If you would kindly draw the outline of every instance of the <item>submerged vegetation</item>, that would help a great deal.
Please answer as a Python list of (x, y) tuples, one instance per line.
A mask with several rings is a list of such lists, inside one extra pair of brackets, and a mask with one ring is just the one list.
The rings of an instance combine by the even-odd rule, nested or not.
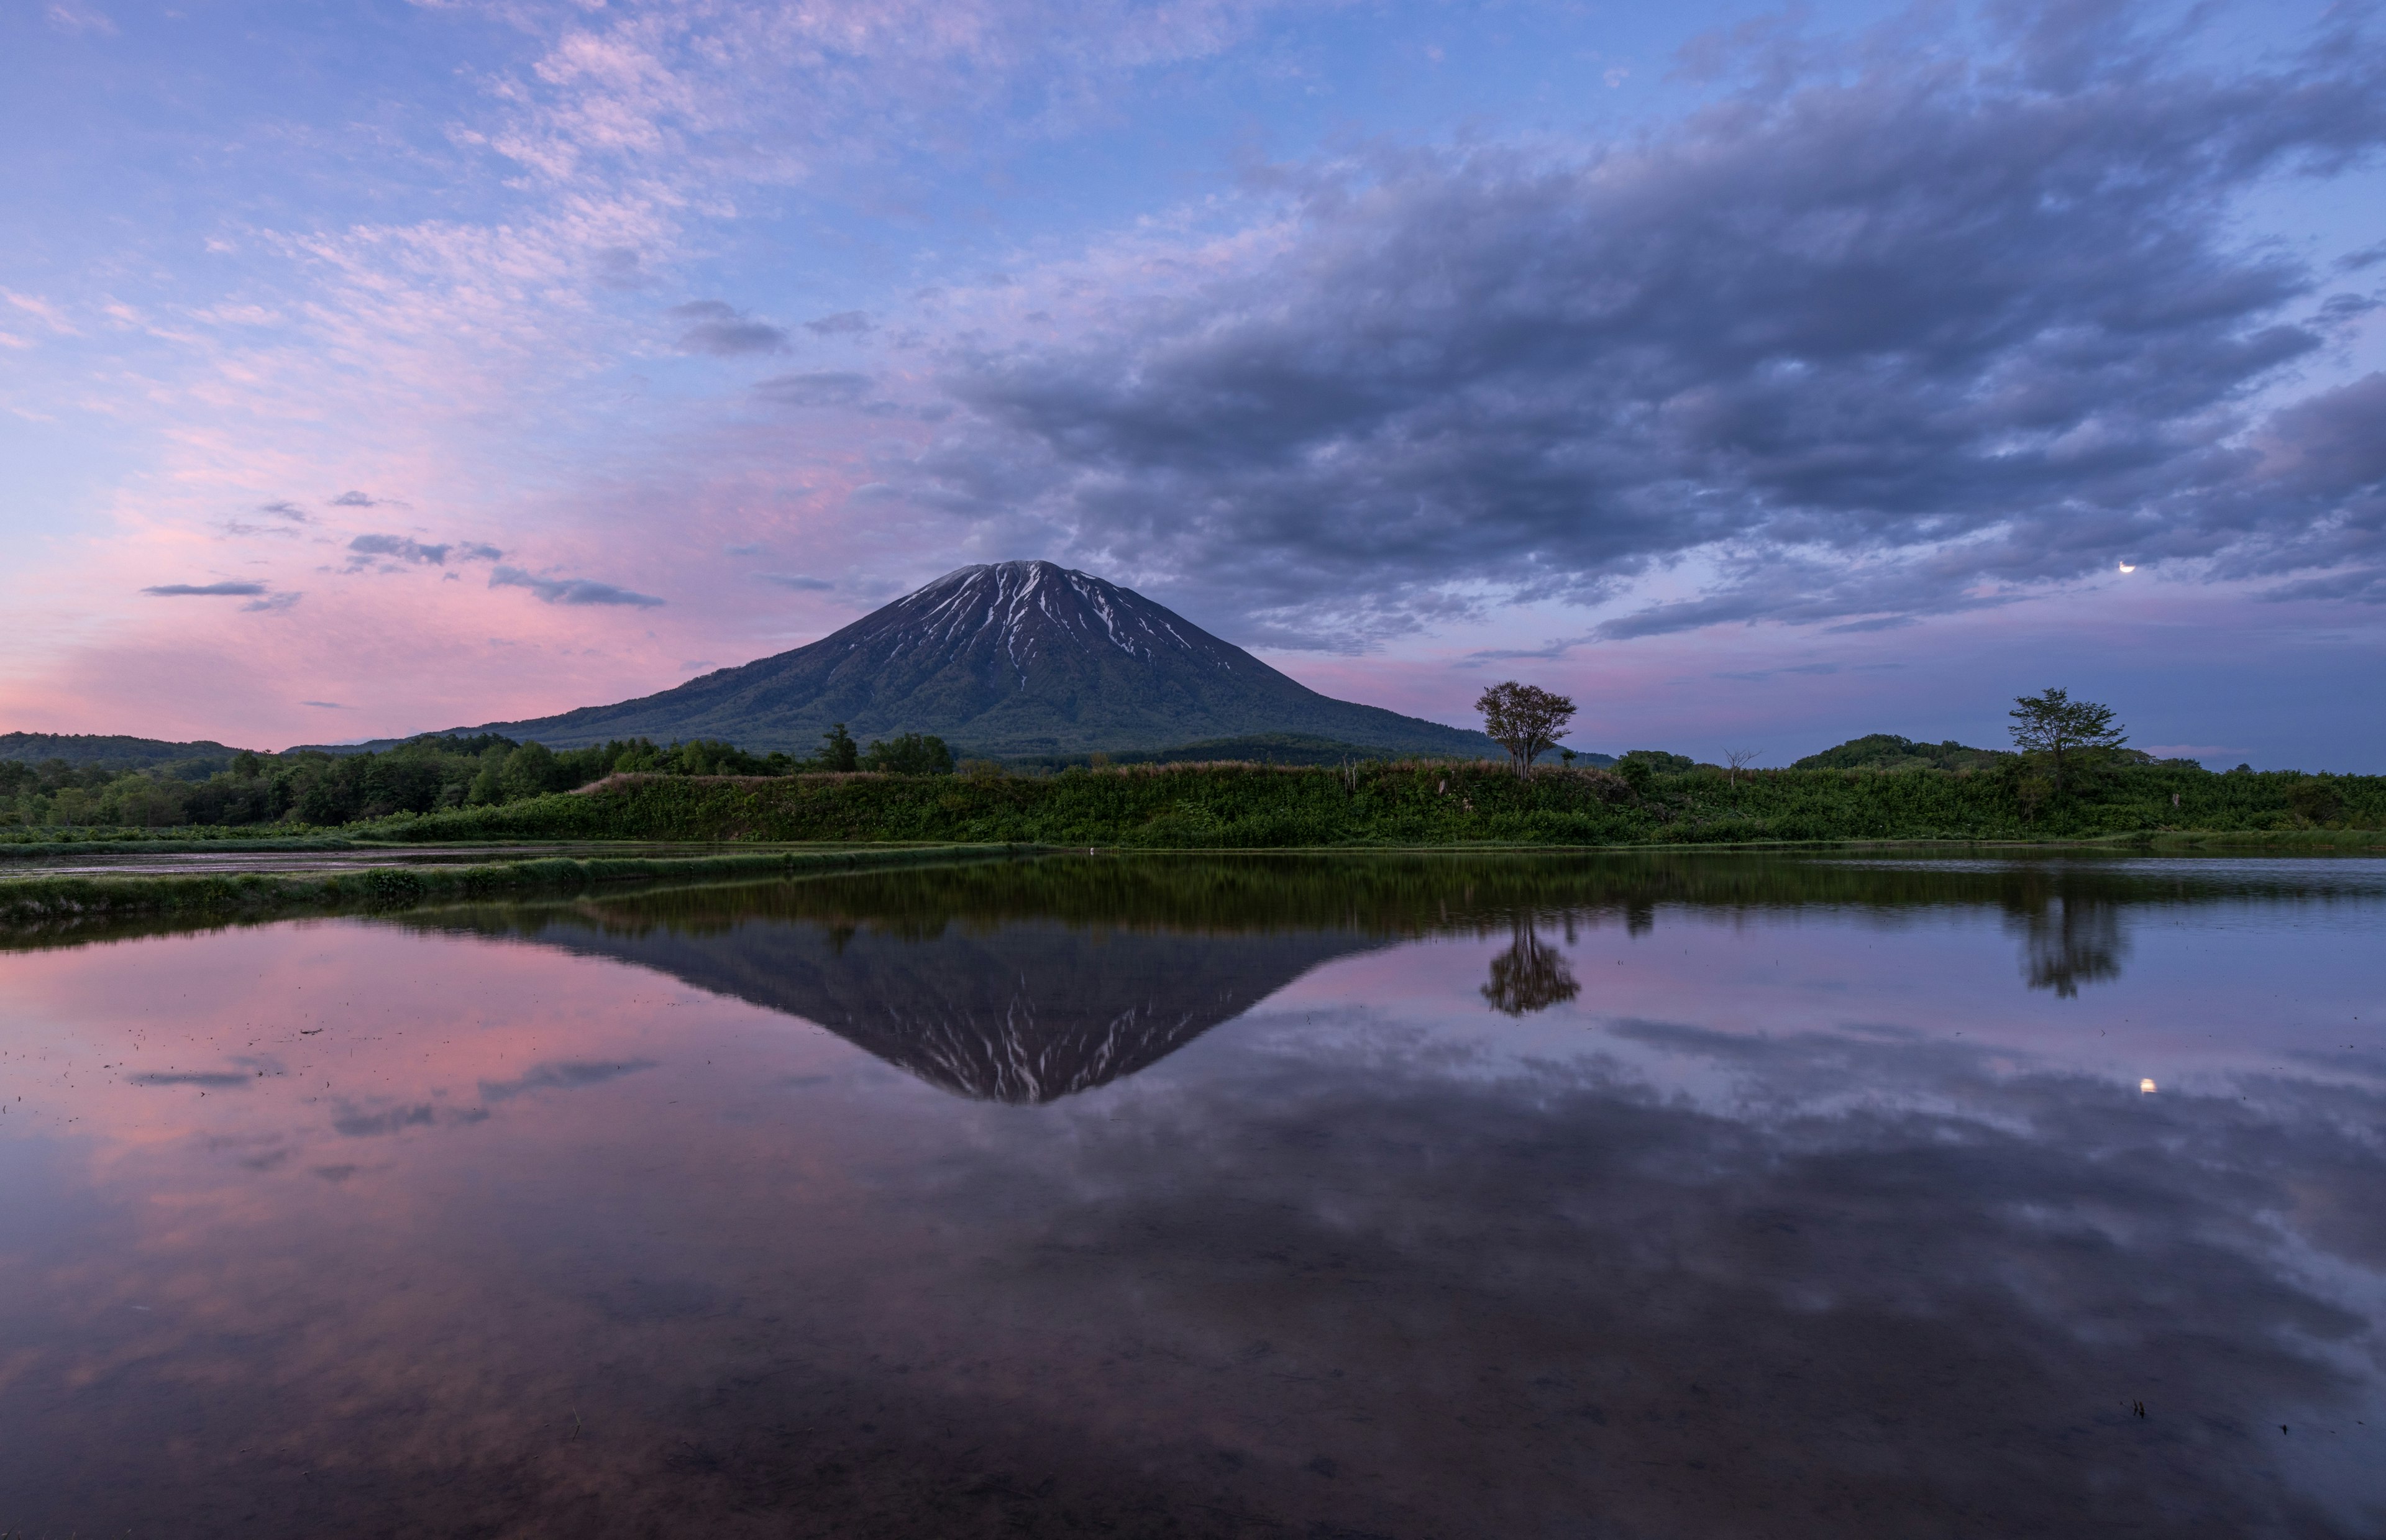
[(269, 916), (294, 910), (328, 911), (407, 908), (443, 902), (576, 894), (606, 884), (647, 882), (710, 883), (772, 879), (988, 858), (1004, 852), (952, 846), (842, 849), (674, 858), (536, 858), (471, 866), (367, 867), (337, 871), (275, 873), (191, 873), (38, 877), (0, 883), (0, 926), (36, 936), (63, 930), (80, 932), (132, 915), (207, 920)]

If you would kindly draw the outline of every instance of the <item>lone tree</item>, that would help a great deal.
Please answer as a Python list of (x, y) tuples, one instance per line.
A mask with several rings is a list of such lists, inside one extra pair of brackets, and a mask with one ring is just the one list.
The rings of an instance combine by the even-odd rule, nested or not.
[(2058, 788), (2063, 784), (2069, 762), (2066, 757), (2087, 752), (2115, 749), (2126, 743), (2126, 734), (2113, 721), (2114, 708), (2091, 702), (2071, 700), (2066, 689), (2050, 687), (2039, 695), (2016, 697), (2011, 732), (2016, 746), (2024, 753), (2043, 753), (2051, 762), (2053, 780)]
[(1554, 745), (1556, 739), (1576, 710), (1570, 698), (1511, 680), (1488, 688), (1475, 704), (1484, 716), (1486, 733), (1507, 749), (1520, 777), (1527, 775), (1534, 757)]

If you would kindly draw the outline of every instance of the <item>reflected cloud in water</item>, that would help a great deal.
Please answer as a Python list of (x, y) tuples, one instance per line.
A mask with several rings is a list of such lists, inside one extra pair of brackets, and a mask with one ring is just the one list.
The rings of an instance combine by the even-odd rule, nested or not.
[(219, 1533), (909, 1534), (1990, 1535), (2131, 1527), (2180, 1535), (2362, 1536), (2386, 1528), (2380, 1319), (2386, 1307), (2386, 1056), (2373, 1029), (2386, 872), (2377, 865), (1393, 860), (1046, 862), (143, 939), (5, 958), (13, 1112), (0, 1125), (0, 1192), (16, 1224), (0, 1258), (0, 1518), (21, 1529)]

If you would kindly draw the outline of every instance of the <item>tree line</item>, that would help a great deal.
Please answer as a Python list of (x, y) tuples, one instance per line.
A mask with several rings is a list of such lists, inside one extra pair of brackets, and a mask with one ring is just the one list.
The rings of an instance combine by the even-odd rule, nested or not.
[(951, 773), (955, 759), (941, 737), (912, 733), (862, 746), (838, 723), (813, 756), (754, 755), (722, 740), (699, 739), (660, 746), (643, 737), (560, 750), (493, 733), (425, 735), (382, 751), (338, 754), (309, 748), (279, 755), (240, 752), (226, 769), (194, 777), (170, 765), (130, 771), (51, 759), (36, 764), (0, 760), (0, 825), (244, 826), (276, 823), (334, 825), (407, 813), (498, 805), (579, 788), (615, 774), (771, 776), (864, 770), (910, 775)]
[[(1893, 735), (1875, 734), (1797, 762), (1796, 769), (1877, 768), (1888, 760), (1899, 768), (1925, 768), (1964, 771), (1987, 769), (2006, 776), (2025, 814), (2031, 816), (2053, 800), (2091, 793), (2118, 769), (2158, 763), (2152, 755), (2127, 747), (2128, 736), (2111, 706), (2073, 698), (2065, 687), (2050, 687), (2034, 695), (2016, 696), (2009, 712), (2012, 752), (1976, 750), (1953, 742), (1925, 746)], [(1508, 681), (1488, 687), (1476, 701), (1487, 734), (1507, 750), (1515, 774), (1529, 778), (1537, 757), (1553, 748), (1577, 709), (1573, 699), (1521, 682)], [(1626, 754), (1614, 769), (1639, 794), (1654, 773), (1702, 769), (1682, 757), (1643, 750)], [(1734, 783), (1756, 754), (1744, 751), (1728, 755)], [(2325, 816), (2327, 799), (2314, 793), (2306, 798)], [(2297, 806), (2298, 816), (2315, 817), (2314, 809)], [(2201, 770), (2194, 761), (2169, 761), (2174, 765)], [(1560, 749), (1570, 767), (1574, 751)]]
[[(53, 758), (38, 764), (0, 760), (0, 825), (242, 826), (280, 823), (330, 826), (389, 817), (496, 807), (580, 788), (616, 774), (772, 777), (864, 770), (905, 776), (951, 774), (955, 757), (941, 737), (913, 733), (861, 745), (838, 723), (811, 756), (755, 755), (721, 740), (696, 740), (662, 746), (642, 737), (563, 751), (492, 733), (426, 735), (377, 753), (335, 754), (314, 748), (276, 755), (240, 752), (224, 770), (202, 759), (128, 770)], [(1750, 771), (1754, 753), (1733, 753), (1728, 770), (1662, 751), (1634, 749), (1605, 770), (1575, 770), (1576, 754), (1557, 744), (1576, 708), (1570, 698), (1511, 680), (1488, 689), (1478, 702), (1488, 733), (1509, 751), (1509, 769), (1524, 783), (1550, 773), (1534, 762), (1553, 748), (1598, 798), (1655, 808), (1660, 781), (1713, 770), (1730, 789), (1759, 773), (1770, 778), (1819, 770), (1940, 770), (1961, 779), (1991, 775), (2028, 827), (2064, 827), (2120, 789), (2118, 778), (2147, 767), (2206, 775), (2194, 761), (2164, 761), (2130, 747), (2111, 707), (2074, 699), (2061, 687), (2014, 699), (2011, 751), (1921, 745), (1883, 733), (1852, 741), (1781, 770)], [(2335, 777), (2288, 777), (2284, 812), (2303, 823), (2328, 826), (2353, 815)], [(979, 780), (1001, 768), (975, 760), (965, 767)], [(2185, 811), (2179, 789), (2163, 794), (2172, 808)]]

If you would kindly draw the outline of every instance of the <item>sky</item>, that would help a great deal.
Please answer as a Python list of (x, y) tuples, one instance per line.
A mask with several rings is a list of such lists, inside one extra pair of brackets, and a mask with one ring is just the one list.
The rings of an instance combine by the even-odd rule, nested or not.
[(0, 22), (0, 731), (122, 732), (270, 746), (394, 735), (609, 703), (812, 641), (955, 566), (1042, 557), (1126, 584), (1325, 692), (1462, 724), (1484, 685), (1512, 676), (1572, 695), (1576, 745), (1788, 760), (1869, 731), (1999, 745), (2012, 695), (2054, 684), (2115, 706), (2135, 745), (2227, 765), (2386, 772), (2386, 19), (2327, 4), (1373, 4), (1208, 0), (25, 0)]

